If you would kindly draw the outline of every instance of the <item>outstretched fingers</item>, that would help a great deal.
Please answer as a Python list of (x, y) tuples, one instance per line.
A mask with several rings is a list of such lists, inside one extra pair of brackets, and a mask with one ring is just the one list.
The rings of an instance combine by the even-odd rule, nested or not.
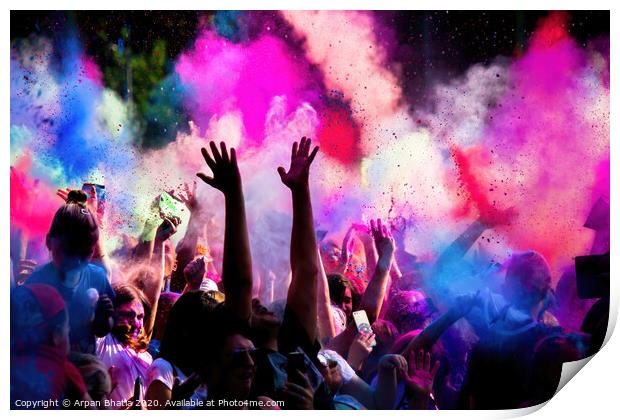
[(431, 368), (431, 355), (430, 353), (426, 353), (425, 357), (424, 366), (424, 370), (430, 372)]
[(229, 154), (228, 156), (228, 151), (224, 142), (220, 142), (221, 155), (222, 159), (225, 163), (229, 163), (230, 161)]
[(370, 222), (370, 227), (372, 236), (377, 240), (382, 239), (389, 236), (387, 228), (382, 222), (380, 218), (379, 218), (375, 220), (377, 221), (371, 219)]
[(205, 147), (201, 148), (201, 152), (205, 161), (211, 170), (213, 170), (215, 167), (215, 161), (211, 157)]
[(230, 161), (233, 165), (237, 166), (236, 149), (234, 148), (230, 148)]
[[(291, 161), (295, 159), (298, 153), (298, 142), (294, 142), (292, 147), (291, 156)], [(302, 138), (302, 142), (303, 142), (305, 138), (306, 137)]]
[(423, 349), (420, 349), (417, 354), (416, 365), (416, 369), (418, 370), (422, 370), (424, 366), (424, 358), (425, 354)]
[(312, 163), (314, 160), (319, 150), (319, 147), (317, 146), (315, 146), (312, 152), (309, 157), (309, 163)]
[(213, 158), (214, 161), (219, 163), (222, 159), (222, 157), (214, 141), (211, 141), (209, 144)]
[(430, 372), (430, 373), (431, 378), (434, 378), (439, 369), (440, 365), (440, 362), (438, 361), (436, 361), (433, 366)]
[(212, 186), (214, 186), (214, 178), (206, 175), (203, 173), (197, 173), (196, 175), (203, 181), (208, 184)]

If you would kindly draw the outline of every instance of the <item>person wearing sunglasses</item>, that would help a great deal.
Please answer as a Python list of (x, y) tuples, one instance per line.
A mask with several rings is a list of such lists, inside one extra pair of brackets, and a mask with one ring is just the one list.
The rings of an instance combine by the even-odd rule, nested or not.
[(274, 401), (269, 398), (261, 396), (250, 399), (250, 393), (256, 370), (255, 356), (257, 351), (249, 337), (249, 327), (223, 304), (219, 304), (205, 319), (203, 325), (209, 329), (209, 339), (203, 342), (204, 362), (199, 370), (208, 390), (208, 399), (207, 408), (222, 409), (277, 408)]

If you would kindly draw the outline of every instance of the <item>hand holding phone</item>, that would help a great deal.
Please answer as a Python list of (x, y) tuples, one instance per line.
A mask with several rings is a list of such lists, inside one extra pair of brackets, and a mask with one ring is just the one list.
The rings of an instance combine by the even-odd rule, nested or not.
[[(371, 329), (370, 323), (365, 310), (361, 310), (353, 312), (353, 318), (356, 324), (358, 332), (366, 334), (372, 334), (373, 332), (372, 327)], [(373, 347), (377, 344), (375, 339), (373, 339), (370, 345)]]
[(159, 197), (159, 208), (160, 216), (163, 218), (173, 219), (174, 218), (180, 218), (181, 215), (178, 206), (181, 202), (175, 199), (167, 192), (162, 192)]
[(304, 354), (300, 352), (292, 352), (287, 354), (287, 369), (288, 381), (296, 383), (303, 383), (303, 379), (299, 378), (299, 374), (305, 374), (307, 371)]
[(82, 190), (86, 193), (88, 198), (88, 202), (92, 209), (96, 211), (99, 219), (103, 217), (105, 211), (106, 197), (106, 193), (105, 186), (103, 185), (92, 183), (84, 183), (82, 186)]

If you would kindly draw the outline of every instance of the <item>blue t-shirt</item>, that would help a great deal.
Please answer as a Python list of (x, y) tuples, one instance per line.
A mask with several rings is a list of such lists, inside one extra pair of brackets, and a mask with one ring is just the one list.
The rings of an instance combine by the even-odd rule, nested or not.
[[(93, 264), (85, 264), (71, 275), (80, 276), (74, 287), (67, 287), (62, 281), (64, 274), (51, 263), (47, 263), (38, 269), (27, 279), (26, 284), (32, 284), (37, 283), (50, 285), (56, 289), (63, 298), (69, 315), (71, 349), (78, 352), (95, 354), (95, 336), (92, 330), (92, 323), (97, 302), (96, 298), (105, 294), (114, 301), (114, 292), (107, 278), (105, 270), (101, 267)], [(91, 289), (95, 289), (96, 295), (93, 291), (87, 292)]]

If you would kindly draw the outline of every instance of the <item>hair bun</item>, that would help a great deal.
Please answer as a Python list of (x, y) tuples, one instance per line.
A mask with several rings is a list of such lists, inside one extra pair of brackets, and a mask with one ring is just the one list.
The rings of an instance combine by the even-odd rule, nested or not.
[(87, 196), (85, 192), (81, 190), (71, 190), (68, 194), (66, 203), (75, 203), (82, 204), (87, 202)]

